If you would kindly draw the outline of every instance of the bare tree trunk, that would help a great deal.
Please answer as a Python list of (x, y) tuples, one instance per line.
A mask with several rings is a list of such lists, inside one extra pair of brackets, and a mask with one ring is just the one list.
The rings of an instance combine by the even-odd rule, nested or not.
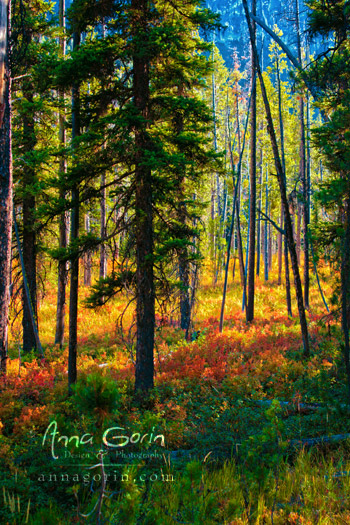
[[(29, 301), (30, 301), (35, 320), (37, 320), (37, 294), (36, 241), (35, 220), (34, 216), (36, 203), (35, 195), (31, 192), (24, 192), (23, 201), (23, 248), (24, 274), (27, 279), (29, 294), (27, 299), (23, 285), (23, 317), (22, 321), (23, 331), (23, 352), (29, 352), (37, 349), (36, 339), (31, 316)], [(36, 144), (36, 140), (34, 126), (33, 101), (33, 92), (30, 84), (24, 81), (23, 92), (23, 96), (27, 103), (27, 108), (23, 115), (23, 149), (24, 153), (29, 153), (33, 151)], [(28, 164), (23, 170), (23, 184), (30, 187), (35, 184), (36, 176), (34, 169)]]
[[(266, 220), (265, 219), (264, 226), (264, 251), (263, 249), (264, 255), (264, 277), (265, 281), (268, 281), (269, 277), (268, 251), (268, 225)], [(268, 172), (266, 167), (265, 195), (265, 213), (268, 217), (269, 202), (268, 179)]]
[(7, 344), (10, 291), (11, 257), (12, 223), (12, 164), (11, 141), (11, 82), (10, 59), (10, 32), (11, 6), (9, 0), (0, 0), (0, 205), (1, 209), (0, 220), (0, 374), (6, 374), (7, 366)]
[[(237, 228), (237, 235), (238, 253), (239, 261), (240, 273), (240, 277), (242, 289), (246, 287), (245, 272), (244, 256), (243, 249), (242, 236), (240, 218), (240, 209), (238, 200), (236, 206), (236, 210), (237, 222), (236, 220)], [(240, 197), (240, 192), (239, 195)]]
[[(71, 260), (70, 293), (69, 314), (69, 344), (68, 367), (68, 381), (69, 393), (72, 394), (72, 385), (76, 382), (77, 376), (77, 335), (78, 313), (79, 268), (79, 256), (74, 256)], [(79, 84), (74, 84), (72, 90), (72, 140), (76, 139), (80, 134), (80, 89)], [(70, 240), (72, 244), (79, 237), (79, 187), (75, 186), (72, 190), (71, 230)], [(74, 31), (73, 38), (73, 49), (76, 49), (80, 44), (80, 34)]]
[[(147, 56), (137, 45), (133, 57), (133, 90), (134, 104), (137, 111), (143, 118), (141, 122), (134, 128), (136, 153), (135, 158), (135, 171), (136, 193), (135, 199), (136, 217), (135, 231), (136, 243), (136, 309), (137, 331), (135, 379), (135, 393), (148, 391), (154, 387), (154, 339), (155, 317), (155, 296), (153, 258), (153, 221), (152, 198), (152, 175), (149, 163), (145, 162), (145, 155), (150, 144), (146, 122), (149, 116), (150, 85), (149, 68), (149, 62)], [(131, 4), (135, 14), (135, 28), (139, 34), (146, 31), (148, 8), (147, 0), (132, 0)]]
[[(277, 234), (278, 252), (278, 285), (282, 285), (282, 250), (283, 242), (282, 235), (279, 231)], [(283, 206), (281, 201), (280, 222), (280, 228), (283, 229)]]
[[(269, 263), (269, 268), (271, 272), (272, 268), (272, 260), (273, 250), (272, 233), (271, 224), (270, 221), (268, 225), (269, 231), (268, 229), (269, 235), (269, 255), (268, 259)], [(270, 217), (271, 215), (271, 205), (270, 203), (268, 216)]]
[[(90, 250), (87, 250), (84, 256), (84, 286), (89, 287), (91, 286), (91, 275), (92, 259), (92, 255)], [(89, 233), (91, 229), (90, 224), (90, 216), (89, 212), (87, 212), (84, 217), (85, 232), (88, 234)]]
[[(107, 200), (106, 181), (106, 174), (104, 171), (101, 175), (101, 188), (100, 211), (100, 235), (102, 242), (100, 246), (100, 256), (99, 275), (100, 279), (106, 278), (107, 274), (107, 249), (105, 241), (107, 235), (106, 226), (107, 205), (106, 198)], [(106, 35), (106, 26), (103, 20), (102, 29), (102, 36), (105, 37)]]
[[(303, 344), (304, 356), (309, 358), (310, 352), (308, 330), (303, 299), (302, 289), (297, 258), (293, 235), (293, 231), (287, 197), (285, 182), (285, 176), (279, 153), (277, 141), (269, 103), (263, 78), (258, 60), (257, 61), (257, 68), (266, 115), (271, 143), (274, 157), (276, 172), (282, 200), (285, 212), (285, 230), (287, 238), (294, 278), (299, 314)], [(253, 51), (257, 58), (258, 55), (254, 41), (250, 18), (247, 4), (247, 0), (242, 0), (247, 20)]]
[(211, 226), (209, 235), (211, 240), (210, 245), (210, 258), (212, 262), (213, 274), (213, 279), (212, 283), (214, 287), (216, 283), (215, 281), (216, 277), (216, 246), (215, 223), (215, 184), (212, 176), (211, 185)]
[[(242, 239), (241, 231), (240, 216), (241, 189), (241, 183), (239, 180), (238, 187), (238, 197), (236, 201), (236, 218), (237, 244), (239, 261), (240, 273), (240, 277), (242, 289), (246, 288), (245, 274), (244, 259)], [(240, 152), (242, 152), (241, 137), (240, 123), (239, 116), (238, 93), (236, 93), (236, 121), (237, 125), (238, 147)]]
[[(65, 318), (66, 306), (66, 287), (68, 278), (67, 261), (59, 261), (58, 266), (58, 283), (57, 298), (56, 323), (55, 344), (57, 344), (62, 348), (64, 341)], [(65, 123), (64, 100), (64, 92), (60, 91), (58, 94), (60, 102), (62, 106), (59, 113), (59, 143), (63, 149), (65, 145)], [(60, 217), (59, 228), (59, 244), (60, 248), (66, 248), (68, 244), (68, 226), (67, 213), (63, 212)], [(63, 30), (65, 26), (65, 0), (59, 0), (59, 27)], [(59, 177), (63, 178), (66, 171), (66, 161), (62, 154), (60, 159), (59, 168)], [(62, 58), (65, 54), (65, 36), (60, 36), (60, 51)], [(60, 189), (60, 199), (66, 200), (66, 193), (64, 189)]]
[[(306, 160), (305, 137), (305, 116), (303, 95), (300, 95), (299, 107), (300, 117), (300, 154), (299, 173), (302, 184), (303, 192), (303, 201), (302, 205), (303, 217), (303, 233), (304, 269), (304, 300), (305, 308), (309, 309), (309, 253), (308, 230), (309, 219), (308, 206), (308, 196), (309, 192), (308, 187), (308, 181), (306, 173)], [(298, 54), (299, 63), (302, 65), (301, 44), (300, 32), (299, 11), (299, 1), (295, 0), (296, 27)]]
[[(280, 127), (281, 147), (281, 158), (284, 176), (284, 181), (286, 189), (287, 187), (286, 174), (284, 138), (284, 132), (282, 98), (281, 85), (280, 74), (279, 59), (278, 54), (276, 54), (277, 78), (278, 93), (279, 109), (279, 123)], [(288, 316), (292, 317), (291, 293), (290, 286), (289, 264), (288, 257), (288, 246), (286, 236), (283, 237), (285, 238), (280, 240), (283, 242), (284, 250), (284, 259), (286, 290), (286, 299)], [(281, 228), (283, 228), (284, 222), (284, 209), (282, 199), (281, 200)]]
[(347, 198), (345, 205), (345, 231), (342, 244), (341, 263), (341, 285), (342, 307), (342, 325), (344, 336), (344, 356), (347, 380), (348, 398), (348, 402), (350, 405), (350, 353), (349, 330), (350, 309), (349, 298), (350, 255), (350, 198)]
[[(261, 236), (262, 238), (261, 229), (261, 220), (260, 213), (258, 217), (257, 228), (257, 256), (256, 275), (259, 276), (260, 272), (261, 247)], [(260, 147), (259, 176), (259, 182), (260, 188), (259, 193), (258, 208), (261, 209), (262, 203), (262, 191), (263, 169), (263, 151), (261, 147)]]
[[(189, 329), (191, 318), (190, 284), (190, 268), (188, 258), (188, 250), (187, 246), (180, 249), (178, 257), (179, 269), (179, 277), (181, 286), (180, 293), (180, 323), (181, 329), (186, 331), (186, 334)], [(186, 208), (184, 203), (181, 202), (178, 217), (181, 224), (186, 224)]]
[(105, 186), (106, 182), (106, 175), (104, 172), (101, 176), (101, 184), (102, 188), (101, 192), (100, 211), (100, 235), (102, 242), (100, 248), (100, 259), (99, 278), (106, 278), (107, 274), (107, 256), (106, 245), (104, 241), (106, 237), (106, 190)]
[(298, 265), (300, 265), (301, 244), (301, 206), (298, 202), (297, 209), (297, 221), (296, 240), (296, 247), (297, 255)]
[[(256, 84), (255, 80), (256, 76), (256, 58), (252, 49), (252, 87), (251, 110), (250, 133), (250, 208), (249, 215), (250, 219), (249, 224), (249, 241), (248, 278), (247, 300), (246, 313), (246, 321), (251, 322), (254, 318), (254, 306), (255, 284), (255, 268), (256, 226)], [(252, 24), (252, 37), (254, 41), (252, 45), (256, 45), (256, 26), (254, 21)], [(256, 16), (256, 0), (252, 0), (252, 13)]]

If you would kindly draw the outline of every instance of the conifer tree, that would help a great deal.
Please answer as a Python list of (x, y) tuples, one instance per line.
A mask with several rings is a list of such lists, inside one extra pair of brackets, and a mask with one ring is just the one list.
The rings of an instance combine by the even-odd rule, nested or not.
[(50, 119), (52, 111), (49, 107), (51, 93), (42, 90), (40, 76), (37, 69), (43, 56), (56, 52), (53, 40), (52, 27), (48, 19), (51, 6), (47, 1), (34, 7), (25, 2), (14, 4), (13, 15), (12, 36), (14, 44), (12, 61), (13, 67), (13, 90), (15, 94), (13, 126), (14, 176), (16, 183), (15, 203), (18, 207), (23, 253), (22, 281), (23, 327), (23, 351), (26, 352), (40, 348), (37, 331), (37, 258), (41, 225), (36, 216), (37, 207), (42, 197), (41, 186), (43, 182), (44, 174), (47, 170), (46, 163), (52, 132), (42, 133), (42, 129)]
[(310, 2), (311, 9), (309, 29), (311, 35), (331, 36), (334, 40), (334, 45), (320, 55), (303, 75), (317, 90), (316, 106), (321, 109), (326, 117), (324, 124), (313, 131), (314, 141), (323, 154), (325, 164), (330, 171), (329, 176), (321, 182), (318, 194), (318, 198), (326, 209), (333, 212), (328, 219), (319, 222), (316, 229), (318, 246), (331, 248), (335, 265), (338, 270), (339, 293), (341, 305), (342, 326), (344, 337), (344, 358), (347, 376), (348, 398), (350, 404), (350, 349), (349, 332), (350, 310), (350, 177), (349, 173), (350, 149), (349, 124), (350, 78), (350, 56), (348, 42), (348, 33), (350, 13), (348, 3), (340, 0), (334, 2), (314, 0)]
[[(74, 3), (69, 14), (73, 32), (91, 31), (91, 38), (85, 39), (69, 58), (58, 65), (55, 83), (59, 85), (79, 83), (81, 87), (80, 100), (80, 137), (73, 140), (72, 159), (66, 175), (66, 188), (77, 192), (70, 206), (87, 201), (99, 201), (103, 187), (114, 186), (109, 195), (114, 197), (123, 213), (119, 217), (112, 236), (127, 225), (130, 242), (125, 254), (127, 267), (122, 262), (115, 264), (115, 272), (93, 287), (93, 295), (97, 302), (105, 301), (125, 284), (134, 290), (136, 305), (136, 352), (135, 391), (146, 391), (153, 387), (153, 355), (155, 320), (155, 299), (170, 290), (168, 270), (176, 255), (187, 242), (183, 236), (192, 235), (192, 230), (184, 225), (179, 229), (174, 218), (179, 190), (184, 176), (194, 179), (215, 156), (208, 148), (205, 135), (208, 131), (209, 118), (202, 103), (195, 97), (178, 96), (174, 78), (191, 88), (205, 58), (202, 52), (209, 49), (194, 32), (198, 27), (209, 28), (216, 24), (216, 17), (191, 2), (182, 5), (156, 4), (147, 0), (133, 0), (132, 5), (108, 3), (92, 5), (88, 2)], [(102, 240), (80, 235), (72, 238), (66, 254), (71, 259)], [(174, 132), (174, 115), (183, 112), (184, 132)], [(53, 200), (51, 213), (56, 213), (60, 206)], [(104, 21), (105, 32), (95, 30)], [(72, 358), (72, 378), (77, 369)], [(84, 86), (88, 81), (91, 90), (85, 93)], [(102, 180), (101, 173), (111, 173), (108, 178)], [(196, 75), (189, 72), (189, 63), (193, 72), (197, 66)]]

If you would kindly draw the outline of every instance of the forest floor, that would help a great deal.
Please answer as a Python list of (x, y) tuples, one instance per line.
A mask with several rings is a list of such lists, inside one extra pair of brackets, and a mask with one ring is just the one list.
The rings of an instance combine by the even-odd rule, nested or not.
[[(218, 333), (222, 285), (212, 286), (209, 268), (204, 268), (194, 316), (193, 340), (187, 342), (170, 314), (157, 313), (155, 392), (147, 407), (133, 403), (133, 348), (132, 329), (121, 333), (117, 319), (126, 306), (126, 297), (117, 297), (98, 310), (87, 309), (83, 304), (89, 289), (82, 287), (79, 314), (78, 382), (72, 397), (67, 396), (67, 351), (53, 345), (56, 302), (54, 276), (47, 278), (45, 294), (39, 307), (39, 326), (46, 359), (40, 361), (34, 354), (18, 359), (18, 344), (21, 334), (19, 318), (12, 325), (7, 378), (0, 383), (0, 467), (3, 489), (0, 523), (62, 524), (67, 523), (172, 524), (180, 523), (229, 524), (263, 523), (282, 524), (350, 523), (350, 470), (349, 423), (339, 323), (335, 315), (328, 315), (319, 293), (315, 277), (311, 277), (310, 309), (307, 313), (312, 351), (309, 359), (303, 359), (300, 330), (295, 301), (292, 320), (286, 314), (284, 285), (277, 285), (276, 269), (271, 272), (269, 280), (257, 279), (254, 321), (247, 326), (242, 308), (242, 294), (238, 276), (228, 289), (224, 330)], [(329, 269), (325, 268), (321, 284), (328, 300), (331, 294)], [(124, 316), (124, 329), (133, 324), (130, 310)]]

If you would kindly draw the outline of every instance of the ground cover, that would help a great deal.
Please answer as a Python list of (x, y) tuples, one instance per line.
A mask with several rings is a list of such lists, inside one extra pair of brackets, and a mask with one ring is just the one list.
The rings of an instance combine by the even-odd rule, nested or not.
[[(238, 281), (229, 286), (224, 332), (219, 334), (218, 323), (221, 300), (221, 286), (212, 287), (209, 268), (203, 272), (196, 308), (191, 341), (185, 341), (182, 332), (174, 323), (174, 313), (157, 315), (156, 387), (153, 398), (147, 407), (133, 404), (133, 341), (129, 331), (119, 332), (117, 320), (125, 305), (125, 297), (118, 297), (99, 310), (88, 310), (83, 304), (89, 290), (82, 289), (79, 317), (79, 380), (72, 397), (67, 396), (67, 352), (52, 345), (55, 308), (54, 285), (48, 277), (45, 296), (39, 311), (40, 330), (46, 358), (41, 361), (34, 356), (18, 357), (19, 323), (15, 320), (11, 334), (8, 377), (0, 384), (0, 463), (3, 491), (3, 504), (0, 510), (1, 523), (226, 523), (347, 523), (350, 517), (349, 486), (350, 458), (346, 435), (349, 430), (340, 330), (336, 316), (327, 314), (313, 277), (308, 317), (312, 346), (311, 359), (303, 360), (298, 319), (287, 317), (283, 286), (278, 286), (274, 271), (266, 284), (260, 277), (257, 284), (255, 321), (248, 326), (241, 310), (241, 288)], [(325, 270), (324, 293), (330, 298), (329, 270)], [(125, 314), (125, 329), (132, 323), (132, 311)]]

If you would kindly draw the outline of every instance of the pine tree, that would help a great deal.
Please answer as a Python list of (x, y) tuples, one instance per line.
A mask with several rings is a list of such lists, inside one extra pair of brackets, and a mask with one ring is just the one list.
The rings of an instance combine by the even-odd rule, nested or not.
[(327, 220), (318, 223), (318, 244), (323, 247), (331, 247), (338, 270), (338, 280), (340, 284), (338, 292), (341, 301), (342, 325), (344, 336), (344, 357), (348, 385), (348, 398), (350, 403), (350, 349), (349, 332), (350, 310), (350, 178), (349, 174), (350, 148), (350, 140), (348, 123), (350, 116), (349, 108), (350, 96), (350, 56), (348, 44), (348, 32), (350, 12), (347, 3), (341, 0), (333, 2), (315, 0), (310, 3), (311, 10), (309, 29), (311, 35), (333, 36), (334, 46), (317, 58), (304, 75), (315, 87), (318, 96), (316, 106), (322, 110), (327, 120), (322, 126), (313, 130), (314, 141), (324, 155), (324, 163), (330, 171), (329, 176), (321, 182), (318, 197), (325, 208), (332, 212)]
[[(93, 287), (93, 296), (98, 302), (105, 301), (125, 284), (135, 293), (137, 334), (136, 351), (135, 391), (146, 391), (153, 387), (153, 355), (155, 320), (155, 301), (170, 290), (169, 268), (180, 249), (188, 243), (183, 237), (192, 235), (192, 230), (184, 225), (176, 230), (176, 203), (184, 176), (193, 180), (215, 156), (208, 148), (205, 137), (210, 119), (196, 97), (178, 96), (174, 78), (189, 88), (193, 86), (194, 72), (205, 59), (203, 51), (209, 49), (193, 31), (199, 27), (212, 27), (217, 19), (207, 11), (198, 9), (196, 3), (186, 3), (182, 6), (134, 0), (130, 5), (74, 3), (70, 11), (71, 31), (75, 33), (91, 31), (91, 37), (83, 41), (56, 69), (56, 86), (80, 84), (80, 136), (72, 141), (71, 160), (66, 173), (66, 190), (76, 192), (70, 206), (87, 201), (99, 201), (103, 187), (113, 187), (108, 196), (115, 198), (121, 212), (114, 232), (127, 228), (128, 245), (122, 260), (114, 265), (115, 272)], [(72, 260), (90, 247), (106, 239), (94, 239), (90, 236), (72, 236), (65, 256)], [(174, 132), (173, 116), (183, 112), (184, 132)], [(60, 206), (59, 200), (51, 200), (51, 214), (57, 213)], [(103, 21), (106, 31), (96, 30)], [(76, 367), (72, 358), (72, 378)], [(102, 173), (111, 174), (105, 179), (100, 178)], [(72, 338), (77, 328), (72, 327)], [(88, 81), (90, 88), (85, 90)]]

